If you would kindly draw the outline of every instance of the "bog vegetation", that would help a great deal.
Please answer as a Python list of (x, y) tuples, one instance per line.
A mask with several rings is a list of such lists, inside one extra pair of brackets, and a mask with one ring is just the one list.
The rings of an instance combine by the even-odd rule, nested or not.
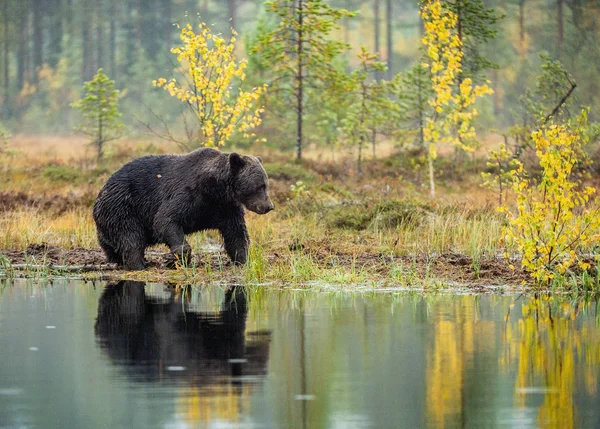
[[(0, 248), (17, 251), (39, 242), (65, 247), (97, 248), (88, 210), (97, 190), (116, 167), (136, 155), (211, 146), (262, 154), (280, 208), (270, 219), (250, 219), (254, 241), (245, 275), (256, 282), (270, 279), (426, 283), (436, 279), (511, 283), (525, 281), (537, 286), (598, 287), (600, 225), (597, 192), (598, 114), (595, 110), (597, 72), (589, 58), (597, 58), (600, 8), (593, 3), (551, 1), (552, 8), (539, 8), (546, 0), (489, 3), (481, 0), (386, 0), (383, 15), (380, 0), (340, 2), (319, 0), (278, 0), (248, 4), (209, 2), (163, 0), (156, 8), (134, 2), (98, 1), (50, 2), (43, 18), (37, 7), (8, 0), (1, 21), (4, 48), (1, 65), (3, 79), (0, 157), (7, 181), (0, 191)], [(65, 134), (75, 127), (84, 132), (96, 151), (96, 160), (80, 150), (72, 156), (42, 155), (39, 146), (32, 150), (27, 133)], [(211, 234), (199, 234), (194, 242), (198, 248), (217, 239)], [(223, 265), (208, 261), (202, 271)], [(386, 49), (382, 48), (382, 26), (385, 30)]]

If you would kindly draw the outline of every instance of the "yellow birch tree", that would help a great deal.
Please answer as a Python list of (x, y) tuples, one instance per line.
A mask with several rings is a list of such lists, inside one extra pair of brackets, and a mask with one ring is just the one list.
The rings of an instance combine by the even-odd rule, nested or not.
[(433, 115), (427, 119), (424, 134), (425, 143), (428, 149), (428, 156), (430, 187), (431, 197), (435, 196), (435, 187), (433, 163), (437, 155), (437, 147), (441, 145), (451, 145), (460, 147), (467, 151), (472, 151), (474, 147), (470, 143), (475, 141), (475, 130), (472, 124), (478, 112), (474, 105), (477, 99), (485, 94), (490, 94), (494, 91), (486, 85), (474, 85), (472, 78), (464, 78), (458, 86), (457, 83), (462, 71), (462, 63), (464, 55), (463, 46), (457, 31), (457, 18), (456, 14), (444, 6), (442, 0), (422, 0), (420, 14), (424, 24), (425, 30), (422, 42), (426, 50), (428, 62), (431, 72), (433, 95), (429, 102), (433, 109)]
[(181, 29), (180, 38), (183, 44), (170, 50), (176, 55), (180, 66), (177, 70), (182, 79), (173, 78), (169, 79), (161, 78), (153, 81), (154, 86), (162, 88), (185, 104), (197, 123), (197, 131), (188, 134), (188, 143), (177, 142), (187, 150), (201, 145), (208, 146), (220, 146), (226, 143), (234, 133), (239, 132), (246, 137), (255, 136), (252, 132), (262, 121), (263, 108), (260, 102), (261, 97), (266, 89), (266, 85), (245, 90), (240, 87), (245, 78), (246, 59), (238, 60), (234, 53), (237, 33), (232, 29), (232, 36), (227, 40), (220, 35), (212, 33), (207, 24), (201, 23), (196, 33), (190, 23)]

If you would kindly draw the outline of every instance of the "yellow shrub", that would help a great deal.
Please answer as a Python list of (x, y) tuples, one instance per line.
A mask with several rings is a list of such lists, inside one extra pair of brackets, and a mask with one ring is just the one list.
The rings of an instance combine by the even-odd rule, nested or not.
[(516, 214), (509, 211), (509, 224), (505, 229), (505, 236), (508, 244), (514, 244), (522, 256), (522, 265), (538, 282), (545, 283), (552, 279), (558, 274), (564, 273), (575, 264), (586, 271), (590, 266), (582, 258), (582, 254), (589, 251), (600, 240), (600, 219), (597, 199), (592, 199), (596, 192), (595, 188), (589, 187), (581, 188), (581, 180), (573, 173), (576, 163), (585, 161), (586, 157), (582, 149), (583, 137), (582, 128), (588, 120), (584, 110), (577, 123), (565, 125), (549, 125), (533, 133), (532, 138), (536, 145), (536, 152), (542, 171), (540, 179), (535, 181), (521, 174), (512, 187), (516, 193), (518, 210)]
[(173, 48), (171, 52), (176, 55), (181, 66), (178, 70), (182, 76), (181, 80), (160, 78), (152, 82), (154, 86), (162, 88), (188, 106), (197, 121), (200, 132), (194, 140), (200, 141), (206, 146), (221, 146), (236, 132), (242, 133), (247, 137), (253, 136), (252, 130), (261, 124), (263, 109), (260, 105), (260, 98), (267, 86), (253, 88), (247, 91), (240, 88), (240, 84), (245, 78), (246, 59), (237, 60), (234, 53), (236, 31), (228, 41), (217, 34), (213, 34), (205, 23), (201, 23), (197, 34), (189, 24), (181, 29), (181, 46)]

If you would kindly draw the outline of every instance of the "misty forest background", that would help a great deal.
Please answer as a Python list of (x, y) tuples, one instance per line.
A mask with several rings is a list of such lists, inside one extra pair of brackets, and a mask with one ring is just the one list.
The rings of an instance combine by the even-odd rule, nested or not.
[[(159, 88), (152, 87), (152, 80), (173, 75), (176, 59), (169, 49), (179, 43), (179, 30), (175, 24), (208, 22), (213, 32), (229, 37), (231, 27), (239, 31), (237, 50), (240, 56), (250, 56), (247, 85), (261, 85), (264, 71), (258, 61), (252, 61), (251, 47), (260, 36), (275, 25), (275, 18), (266, 13), (263, 0), (123, 0), (2, 0), (0, 8), (0, 107), (0, 123), (13, 134), (70, 134), (80, 119), (77, 111), (69, 105), (82, 96), (82, 83), (91, 79), (98, 68), (103, 68), (120, 91), (120, 108), (127, 131), (132, 136), (147, 133), (146, 124), (159, 120), (178, 128), (183, 105)], [(501, 18), (489, 30), (498, 29), (497, 36), (473, 44), (476, 54), (490, 63), (476, 74), (479, 80), (489, 79), (494, 94), (479, 101), (480, 115), (477, 122), (478, 130), (502, 132), (519, 122), (519, 100), (526, 90), (535, 88), (541, 65), (539, 52), (544, 51), (553, 59), (559, 60), (578, 85), (569, 99), (577, 105), (592, 106), (590, 120), (597, 121), (598, 84), (600, 75), (600, 2), (593, 0), (485, 0), (483, 4)], [(387, 64), (387, 72), (372, 72), (372, 78), (390, 80), (419, 63), (423, 54), (421, 40), (423, 29), (416, 0), (329, 0), (331, 6), (359, 12), (356, 16), (343, 18), (330, 37), (347, 43), (351, 48), (343, 54), (340, 66), (349, 72), (358, 66), (357, 55), (363, 45)], [(263, 124), (257, 133), (267, 137), (269, 146), (291, 150), (295, 144), (295, 113), (293, 101), (267, 102)], [(305, 143), (324, 143), (323, 131), (318, 128), (319, 92), (313, 91), (306, 102)], [(403, 135), (394, 133), (392, 140), (402, 144)], [(244, 139), (239, 136), (233, 143), (242, 144)], [(466, 51), (467, 59), (475, 53)]]

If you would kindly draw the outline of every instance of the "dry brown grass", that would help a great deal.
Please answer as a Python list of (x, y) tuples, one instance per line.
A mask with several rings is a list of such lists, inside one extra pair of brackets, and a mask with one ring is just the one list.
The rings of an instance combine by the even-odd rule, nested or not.
[[(32, 208), (18, 207), (0, 213), (0, 249), (22, 249), (33, 243), (46, 242), (53, 245), (69, 247), (97, 247), (90, 204), (109, 174), (127, 160), (142, 154), (145, 148), (158, 142), (149, 139), (121, 141), (108, 151), (113, 157), (102, 170), (94, 170), (93, 154), (82, 137), (48, 137), (16, 136), (10, 144), (17, 153), (10, 158), (2, 157), (7, 179), (0, 189), (0, 193), (22, 193), (39, 202)], [(442, 216), (432, 216), (418, 226), (404, 225), (395, 230), (369, 231), (348, 231), (344, 230), (326, 231), (320, 216), (303, 216), (299, 213), (292, 217), (276, 214), (264, 217), (249, 215), (250, 229), (255, 240), (268, 251), (280, 251), (293, 243), (304, 242), (303, 246), (311, 245), (324, 248), (331, 252), (356, 253), (389, 251), (396, 253), (457, 251), (471, 254), (494, 251), (500, 232), (498, 218), (475, 220), (467, 218), (467, 211), (474, 208), (494, 204), (496, 196), (488, 190), (469, 185), (467, 193), (461, 183), (441, 189), (445, 194), (437, 199), (439, 205), (465, 207), (465, 214), (458, 211)], [(386, 176), (380, 178), (358, 177), (341, 168), (346, 176), (337, 179), (338, 186), (349, 190), (359, 198), (380, 199), (399, 197), (427, 195), (427, 189), (411, 188), (404, 179)], [(49, 165), (56, 165), (81, 171), (83, 179), (74, 181), (50, 180), (44, 170)], [(280, 208), (285, 208), (292, 180), (274, 183)], [(269, 160), (283, 161), (292, 155), (263, 149), (262, 154)], [(64, 196), (65, 201), (57, 207), (40, 198), (44, 196)], [(395, 149), (391, 144), (380, 144), (378, 150), (391, 152)], [(307, 158), (317, 159), (316, 150), (307, 149)], [(161, 151), (178, 150), (174, 145), (170, 147), (161, 143)], [(341, 153), (338, 163), (353, 162)]]
[[(430, 205), (427, 189), (418, 187), (401, 177), (396, 167), (379, 160), (366, 169), (367, 175), (359, 178), (354, 171), (354, 155), (342, 151), (335, 154), (335, 163), (329, 160), (328, 155), (309, 147), (305, 153), (307, 161), (300, 166), (289, 162), (293, 155), (262, 148), (249, 149), (241, 152), (260, 154), (268, 162), (285, 172), (299, 169), (312, 177), (307, 185), (311, 192), (306, 204), (290, 201), (290, 185), (297, 181), (292, 177), (272, 180), (277, 209), (266, 217), (248, 213), (249, 232), (253, 240), (253, 262), (246, 275), (252, 279), (262, 278), (308, 280), (316, 276), (342, 282), (407, 276), (405, 268), (412, 258), (426, 264), (431, 256), (446, 254), (466, 254), (474, 271), (480, 259), (492, 257), (500, 251), (501, 219), (488, 207), (495, 204), (496, 196), (490, 191), (480, 188), (476, 177), (462, 178), (457, 182), (439, 183), (440, 195), (420, 222), (408, 222), (389, 227), (380, 227), (375, 224), (359, 229), (331, 227), (326, 219), (331, 216), (331, 207), (340, 207), (349, 202), (370, 211), (378, 201), (416, 199)], [(0, 189), (0, 250), (25, 251), (29, 246), (44, 243), (64, 249), (97, 249), (98, 245), (91, 210), (93, 199), (109, 175), (127, 161), (149, 152), (179, 152), (176, 147), (149, 139), (123, 140), (108, 150), (109, 158), (101, 165), (96, 165), (93, 153), (81, 137), (44, 137), (18, 136), (12, 140), (13, 156), (0, 158), (0, 168), (4, 171), (6, 180)], [(191, 235), (188, 239), (195, 252), (201, 255), (206, 244), (220, 244), (220, 238), (215, 231)], [(392, 144), (384, 143), (378, 146), (378, 157), (396, 151)], [(24, 203), (3, 205), (2, 197), (8, 200), (19, 192)], [(60, 179), (61, 168), (75, 176), (73, 180)], [(315, 201), (321, 202), (311, 209), (301, 208)], [(427, 265), (419, 267), (420, 274), (427, 273)], [(484, 214), (473, 216), (479, 209)], [(49, 166), (59, 170), (48, 172)], [(167, 251), (164, 245), (157, 250)]]

